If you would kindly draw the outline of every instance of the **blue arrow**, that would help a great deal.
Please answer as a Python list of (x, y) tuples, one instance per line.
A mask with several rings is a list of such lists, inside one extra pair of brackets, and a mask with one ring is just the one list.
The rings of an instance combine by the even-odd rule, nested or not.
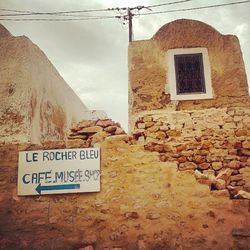
[(42, 186), (41, 187), (41, 183), (40, 182), (36, 189), (36, 190), (40, 195), (41, 193), (41, 191), (48, 190), (59, 190), (74, 189), (80, 189), (80, 184), (70, 184), (58, 185)]

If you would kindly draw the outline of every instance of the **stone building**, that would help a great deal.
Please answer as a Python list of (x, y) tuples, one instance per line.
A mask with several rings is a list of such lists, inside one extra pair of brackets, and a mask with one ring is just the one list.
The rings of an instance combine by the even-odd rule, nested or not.
[(1, 101), (0, 112), (0, 132), (1, 134), (0, 143), (19, 142), (26, 142), (39, 143), (44, 141), (61, 140), (65, 139), (65, 134), (73, 122), (77, 122), (83, 119), (89, 119), (99, 117), (106, 117), (105, 113), (91, 111), (87, 108), (60, 75), (44, 53), (28, 38), (24, 36), (14, 37), (6, 28), (0, 24), (0, 97)]
[[(55, 134), (45, 133), (46, 138), (53, 140), (40, 144), (9, 141), (0, 144), (0, 249), (76, 249), (83, 250), (186, 249), (198, 250), (203, 249), (248, 249), (250, 240), (250, 217), (249, 198), (250, 184), (249, 99), (245, 71), (237, 38), (233, 36), (223, 36), (209, 26), (196, 21), (179, 20), (162, 27), (150, 41), (135, 41), (129, 45), (130, 102), (130, 128), (132, 136), (125, 134), (119, 123), (106, 119), (86, 115), (84, 120), (72, 126), (66, 141), (55, 141), (63, 138)], [(20, 151), (46, 150), (83, 148), (86, 147), (101, 147), (101, 191), (96, 193), (59, 194), (36, 196), (17, 196), (18, 168), (18, 156)], [(54, 106), (45, 105), (56, 98), (69, 119), (70, 115), (57, 95), (44, 102), (30, 101), (30, 105), (23, 103), (22, 107), (31, 107), (28, 114), (34, 114), (32, 107), (46, 111), (40, 121), (46, 120), (49, 128), (53, 127), (54, 115)], [(37, 54), (26, 61), (21, 57), (23, 65), (13, 64), (25, 83), (31, 76), (26, 67), (31, 59), (40, 58), (41, 52), (24, 38), (18, 38), (24, 41), (24, 56), (35, 49)], [(18, 100), (16, 93), (22, 93), (19, 89), (11, 88), (7, 80), (2, 88), (10, 100)], [(11, 47), (7, 42), (17, 39), (9, 36), (7, 32), (0, 29), (0, 48)], [(1, 67), (5, 61), (0, 58), (0, 73), (14, 75), (11, 64)], [(10, 122), (7, 117), (20, 117), (15, 113), (5, 112), (0, 125)], [(43, 56), (42, 61), (32, 61), (44, 64), (50, 73), (51, 66)], [(22, 128), (23, 124), (12, 123), (12, 128)], [(54, 72), (48, 79), (58, 79), (58, 75)], [(29, 138), (29, 129), (20, 131)], [(192, 68), (191, 74), (184, 68)], [(30, 118), (25, 120), (30, 127)], [(17, 130), (16, 134), (19, 139), (21, 134)], [(191, 80), (191, 87), (185, 83)], [(4, 98), (3, 105), (8, 104)], [(22, 55), (21, 48), (17, 53)], [(25, 97), (34, 96), (28, 93)]]
[(232, 188), (243, 186), (246, 190), (250, 190), (249, 173), (245, 168), (250, 165), (249, 157), (250, 153), (249, 149), (250, 121), (249, 97), (247, 79), (239, 42), (236, 36), (230, 35), (223, 35), (210, 26), (198, 21), (181, 19), (167, 24), (160, 28), (150, 40), (132, 42), (129, 47), (129, 128), (134, 137), (140, 141), (146, 143), (145, 149), (159, 152), (163, 161), (176, 161), (180, 170), (198, 170), (197, 174), (209, 174), (211, 178), (222, 175), (226, 170), (228, 177), (211, 188), (219, 189)]
[[(160, 28), (154, 36), (150, 40), (136, 41), (131, 43), (129, 47), (129, 120), (131, 131), (133, 127), (135, 116), (144, 111), (160, 110), (169, 112), (174, 111), (201, 110), (215, 108), (221, 109), (232, 107), (249, 107), (249, 98), (247, 81), (244, 64), (240, 47), (237, 37), (232, 35), (223, 35), (210, 26), (198, 21), (181, 19), (167, 24)], [(189, 90), (180, 84), (182, 80), (184, 85), (189, 81), (191, 82)], [(192, 67), (191, 72), (186, 72), (188, 66)], [(182, 63), (185, 68), (181, 69)]]

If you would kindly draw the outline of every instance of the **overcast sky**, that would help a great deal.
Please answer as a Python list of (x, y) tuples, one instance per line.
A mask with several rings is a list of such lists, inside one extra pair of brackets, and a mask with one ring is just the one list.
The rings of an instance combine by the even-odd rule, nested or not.
[[(24, 22), (0, 21), (14, 36), (24, 35), (28, 37), (43, 50), (62, 76), (82, 100), (89, 109), (100, 109), (106, 111), (109, 117), (122, 123), (123, 127), (127, 130), (127, 109), (128, 69), (127, 64), (128, 30), (127, 25), (122, 25), (120, 21), (116, 19), (109, 19), (105, 20), (99, 20), (63, 22)], [(248, 78), (250, 80), (250, 59), (249, 55), (250, 47), (250, 2), (245, 4), (192, 11), (143, 16), (134, 18), (134, 39), (139, 40), (150, 39), (161, 26), (174, 20), (184, 18), (200, 20), (207, 23), (215, 28), (220, 32), (224, 34), (232, 34), (237, 35), (240, 41), (246, 66)], [(160, 3), (173, 2), (177, 0), (95, 0), (88, 1), (82, 0), (0, 0), (0, 8), (35, 11), (57, 11), (80, 10), (119, 7), (131, 7), (141, 5), (154, 5)], [(238, 2), (241, 0), (194, 0), (189, 2), (178, 4), (153, 8), (153, 11), (158, 11), (185, 8), (234, 2)], [(117, 15), (117, 13), (111, 11), (106, 13), (90, 13), (93, 15)], [(142, 10), (141, 13), (146, 12), (151, 12), (148, 10)], [(6, 14), (6, 12), (0, 11), (0, 14)]]

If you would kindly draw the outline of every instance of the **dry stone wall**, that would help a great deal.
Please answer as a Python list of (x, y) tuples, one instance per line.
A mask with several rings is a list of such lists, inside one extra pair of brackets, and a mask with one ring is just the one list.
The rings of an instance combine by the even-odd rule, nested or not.
[[(180, 171), (192, 171), (199, 182), (208, 184), (212, 190), (223, 190), (230, 193), (231, 198), (249, 197), (250, 185), (250, 106), (247, 80), (240, 45), (236, 36), (222, 34), (207, 24), (194, 20), (180, 19), (166, 24), (159, 29), (151, 39), (143, 41), (137, 41), (130, 43), (128, 60), (129, 68), (129, 131), (138, 142), (142, 143), (146, 150), (157, 152), (161, 161), (166, 161), (176, 162)], [(175, 83), (170, 81), (169, 73), (170, 69), (167, 60), (168, 52), (172, 49), (184, 49), (187, 48), (206, 48), (208, 52), (208, 59), (211, 70), (212, 94), (212, 99), (172, 100), (170, 88)]]
[(68, 136), (67, 145), (69, 147), (75, 147), (75, 145), (81, 145), (81, 147), (92, 147), (97, 145), (104, 141), (107, 137), (121, 135), (126, 135), (126, 132), (122, 129), (120, 124), (110, 119), (98, 119), (94, 120), (84, 120), (74, 125), (71, 129), (71, 131)]
[(157, 111), (145, 112), (136, 118), (133, 136), (138, 142), (143, 143), (146, 150), (158, 152), (159, 156), (162, 161), (172, 161), (176, 162), (180, 171), (187, 170), (195, 171), (195, 175), (199, 182), (208, 184), (212, 189), (219, 190), (228, 190), (232, 197), (240, 197), (236, 195), (241, 189), (250, 192), (250, 108), (238, 107), (240, 108), (206, 109), (197, 111), (197, 110), (165, 112)]

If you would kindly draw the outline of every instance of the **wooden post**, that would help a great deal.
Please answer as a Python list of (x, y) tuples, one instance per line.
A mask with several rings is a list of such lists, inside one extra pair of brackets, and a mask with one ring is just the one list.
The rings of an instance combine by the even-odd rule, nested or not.
[(132, 20), (132, 16), (133, 16), (130, 8), (127, 9), (127, 10), (129, 25), (129, 42), (132, 42), (133, 38), (133, 29)]

